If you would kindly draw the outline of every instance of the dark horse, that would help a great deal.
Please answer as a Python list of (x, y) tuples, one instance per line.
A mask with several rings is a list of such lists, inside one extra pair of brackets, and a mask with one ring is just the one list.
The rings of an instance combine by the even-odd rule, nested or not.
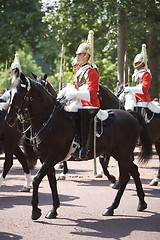
[(22, 166), (24, 173), (25, 179), (25, 183), (21, 191), (26, 192), (30, 191), (32, 181), (30, 171), (27, 160), (26, 156), (21, 149), (19, 145), (19, 142), (22, 136), (22, 127), (19, 121), (18, 120), (16, 124), (12, 129), (8, 124), (7, 125), (5, 120), (6, 110), (2, 110), (1, 112), (0, 110), (0, 142), (3, 147), (3, 150), (5, 154), (5, 159), (2, 172), (0, 175), (0, 187), (6, 176), (13, 164), (13, 156), (14, 154), (19, 161)]
[[(151, 186), (157, 186), (160, 181), (160, 113), (155, 113), (149, 110), (146, 116), (147, 121), (147, 125), (148, 133), (152, 142), (155, 146), (155, 149), (157, 154), (159, 158), (159, 167), (157, 175), (150, 183)], [(123, 84), (119, 84), (116, 91), (116, 95), (118, 100), (116, 101), (119, 101), (118, 97), (122, 94), (123, 94), (124, 89), (124, 85)], [(114, 102), (116, 102), (114, 98), (112, 98)], [(122, 105), (124, 105), (124, 102), (121, 102)], [(123, 100), (125, 101), (125, 94)], [(136, 111), (136, 108), (135, 109)]]
[[(57, 184), (54, 172), (54, 166), (65, 158), (69, 151), (76, 134), (77, 128), (77, 122), (79, 119), (79, 113), (70, 113), (65, 111), (63, 106), (40, 84), (27, 78), (21, 73), (17, 72), (13, 87), (11, 90), (11, 100), (7, 115), (6, 120), (10, 126), (13, 126), (18, 116), (20, 115), (27, 107), (32, 127), (33, 137), (38, 154), (42, 163), (42, 166), (35, 176), (33, 182), (32, 209), (32, 219), (35, 220), (41, 216), (41, 209), (38, 208), (38, 193), (39, 185), (44, 177), (47, 175), (52, 193), (53, 203), (53, 207), (46, 216), (48, 218), (56, 218), (57, 214), (57, 209), (60, 205), (57, 189)], [(142, 151), (140, 155), (141, 162), (146, 162), (150, 156), (152, 151), (152, 146), (147, 135), (141, 134), (141, 127), (137, 120), (129, 113), (125, 111), (117, 109), (113, 109), (112, 112), (113, 121), (103, 122), (103, 134), (98, 138), (97, 136), (96, 152), (98, 156), (107, 152), (118, 161), (120, 184), (117, 194), (111, 206), (106, 209), (103, 214), (104, 216), (113, 215), (115, 210), (119, 205), (123, 193), (131, 175), (135, 182), (139, 202), (137, 210), (142, 211), (148, 207), (144, 199), (145, 195), (142, 186), (139, 175), (138, 168), (130, 158), (136, 145), (139, 135), (142, 143)], [(91, 141), (90, 151), (88, 155), (88, 160), (93, 158), (93, 141)]]
[[(34, 152), (29, 139), (30, 135), (30, 131), (28, 127), (28, 123), (23, 126), (20, 121), (17, 121), (16, 125), (12, 128), (5, 122), (5, 116), (7, 111), (8, 105), (9, 104), (2, 99), (0, 100), (3, 110), (0, 110), (0, 144), (2, 149), (1, 153), (5, 153), (5, 158), (2, 171), (0, 175), (0, 188), (7, 175), (13, 164), (13, 155), (15, 155), (19, 162), (22, 166), (24, 173), (25, 179), (25, 183), (21, 191), (24, 192), (29, 192), (32, 186), (32, 180), (30, 170), (36, 163), (38, 157), (36, 153)], [(45, 77), (46, 76), (42, 77), (41, 82)], [(29, 130), (23, 130), (25, 129), (23, 128), (27, 129)]]

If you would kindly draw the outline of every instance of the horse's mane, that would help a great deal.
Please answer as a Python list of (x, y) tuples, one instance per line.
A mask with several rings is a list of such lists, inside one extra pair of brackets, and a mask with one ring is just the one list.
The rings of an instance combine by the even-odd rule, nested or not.
[(57, 103), (56, 96), (53, 96), (41, 83), (30, 78), (29, 79), (31, 86), (31, 87), (35, 87), (41, 94), (42, 92), (42, 96), (44, 96), (45, 94), (45, 96), (50, 98), (56, 103)]
[(122, 106), (122, 105), (119, 99), (107, 88), (101, 84), (99, 84), (99, 97), (100, 101), (101, 109), (114, 108), (121, 108)]
[(99, 83), (99, 87), (103, 89), (105, 91), (106, 91), (109, 96), (113, 98), (117, 101), (119, 101), (116, 95), (109, 90), (108, 88), (103, 85)]

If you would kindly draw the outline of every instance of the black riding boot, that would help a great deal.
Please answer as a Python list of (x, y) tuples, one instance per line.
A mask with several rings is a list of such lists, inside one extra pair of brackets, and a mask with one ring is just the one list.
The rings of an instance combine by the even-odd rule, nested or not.
[(85, 159), (86, 157), (87, 150), (88, 150), (86, 146), (87, 144), (90, 128), (91, 116), (91, 115), (87, 109), (80, 109), (80, 117), (81, 127), (80, 136), (81, 134), (80, 139), (80, 143), (79, 158), (81, 159)]
[(76, 160), (85, 160), (87, 151), (86, 148), (87, 143), (90, 129), (90, 124), (92, 117), (88, 109), (79, 109), (79, 123), (78, 121), (79, 128), (79, 134), (78, 132), (80, 143), (80, 148), (76, 150), (76, 152), (72, 154), (72, 157)]
[(80, 142), (80, 147), (76, 152), (72, 154), (72, 157), (76, 159), (74, 160), (86, 160), (87, 158), (87, 154), (89, 151), (89, 135), (91, 128), (91, 124), (95, 116), (99, 109), (87, 109), (83, 108), (85, 109), (79, 109), (79, 113), (80, 117), (79, 121), (80, 125), (80, 130), (78, 136), (79, 134)]

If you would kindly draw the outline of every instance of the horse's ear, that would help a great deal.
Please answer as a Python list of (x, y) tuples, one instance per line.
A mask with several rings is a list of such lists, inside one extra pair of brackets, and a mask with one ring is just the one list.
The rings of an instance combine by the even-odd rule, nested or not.
[(31, 72), (32, 75), (35, 81), (37, 78), (37, 76)]
[(46, 80), (48, 76), (47, 75), (46, 73), (44, 76), (44, 80)]
[(27, 81), (26, 80), (25, 75), (22, 73), (21, 72), (20, 77), (21, 82)]

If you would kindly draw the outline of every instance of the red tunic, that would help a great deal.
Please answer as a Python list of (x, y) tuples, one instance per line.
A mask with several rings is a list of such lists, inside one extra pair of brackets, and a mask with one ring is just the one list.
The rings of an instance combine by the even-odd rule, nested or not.
[[(99, 75), (96, 69), (94, 68), (90, 68), (87, 73), (87, 75), (86, 84), (88, 85), (87, 89), (89, 90), (90, 96), (90, 102), (82, 100), (81, 101), (83, 106), (92, 106), (100, 108), (100, 104), (98, 96), (99, 82)], [(75, 80), (75, 86), (77, 89), (77, 85)]]
[(151, 100), (151, 99), (150, 95), (148, 91), (149, 91), (152, 79), (152, 78), (151, 74), (147, 71), (145, 71), (143, 75), (142, 75), (139, 83), (142, 83), (142, 86), (143, 94), (137, 94), (137, 93), (135, 94), (136, 98), (136, 101), (139, 102), (150, 102)]

